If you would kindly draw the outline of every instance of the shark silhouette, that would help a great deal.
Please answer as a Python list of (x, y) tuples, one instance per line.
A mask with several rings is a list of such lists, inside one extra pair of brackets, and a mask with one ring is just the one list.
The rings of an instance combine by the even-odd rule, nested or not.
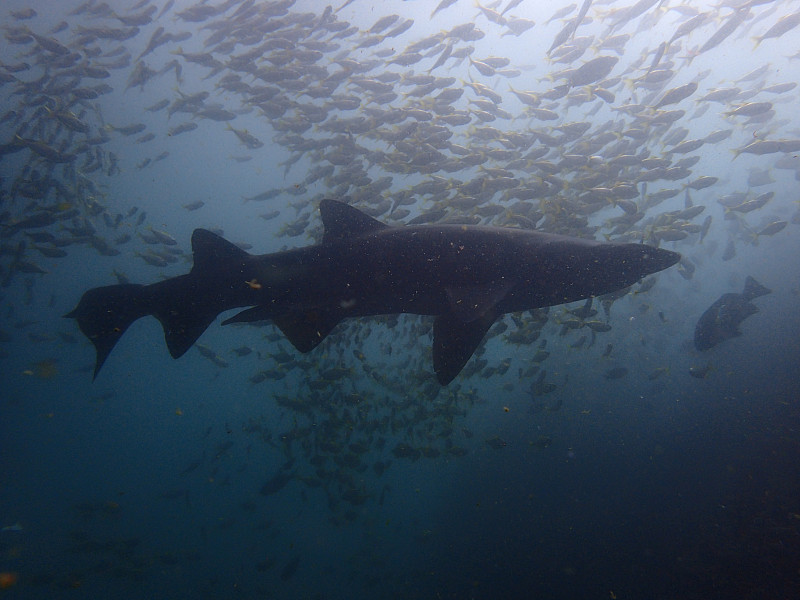
[(161, 321), (169, 351), (175, 359), (183, 355), (221, 312), (248, 306), (224, 324), (270, 319), (300, 352), (310, 352), (345, 318), (404, 313), (435, 316), (433, 331), (433, 365), (438, 381), (445, 386), (460, 372), (496, 319), (506, 313), (571, 302), (616, 291), (675, 264), (681, 257), (678, 253), (641, 244), (606, 243), (522, 229), (448, 224), (391, 227), (338, 200), (324, 199), (319, 206), (325, 233), (320, 244), (263, 255), (251, 255), (212, 232), (198, 228), (192, 233), (193, 268), (186, 274), (148, 285), (124, 284), (90, 289), (66, 317), (73, 318), (96, 348), (95, 378), (114, 346), (132, 322), (149, 314)]

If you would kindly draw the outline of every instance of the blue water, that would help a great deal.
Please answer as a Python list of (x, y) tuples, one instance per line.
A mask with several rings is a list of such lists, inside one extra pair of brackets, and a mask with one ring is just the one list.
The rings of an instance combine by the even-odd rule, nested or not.
[[(14, 274), (0, 293), (0, 594), (9, 598), (685, 598), (795, 598), (800, 586), (800, 438), (798, 200), (796, 171), (778, 166), (797, 154), (733, 154), (755, 139), (798, 139), (797, 90), (752, 98), (774, 102), (772, 118), (761, 125), (721, 114), (738, 106), (698, 101), (709, 90), (739, 85), (743, 90), (798, 80), (797, 30), (753, 44), (781, 18), (800, 11), (797, 1), (753, 5), (750, 19), (721, 44), (689, 61), (679, 57), (703, 45), (731, 12), (699, 1), (691, 6), (719, 17), (681, 39), (668, 89), (698, 80), (698, 92), (670, 108), (687, 111), (678, 122), (696, 140), (717, 129), (733, 129), (731, 137), (686, 155), (700, 157), (689, 180), (648, 183), (648, 193), (684, 185), (702, 174), (720, 181), (690, 196), (714, 220), (702, 244), (697, 233), (662, 246), (679, 252), (697, 268), (689, 279), (673, 268), (659, 274), (651, 291), (630, 293), (610, 308), (609, 330), (580, 345), (589, 328), (561, 333), (567, 307), (552, 307), (539, 340), (521, 345), (505, 338), (518, 327), (507, 315), (460, 377), (443, 389), (432, 376), (430, 319), (410, 316), (347, 321), (315, 351), (301, 356), (273, 326), (211, 326), (198, 341), (226, 364), (215, 364), (196, 349), (172, 361), (155, 318), (138, 320), (124, 336), (93, 383), (94, 351), (72, 320), (63, 319), (88, 288), (116, 283), (115, 271), (145, 284), (188, 272), (191, 231), (210, 227), (262, 254), (313, 243), (321, 225), (313, 200), (333, 192), (323, 181), (303, 183), (311, 168), (326, 162), (308, 153), (287, 170), (280, 164), (292, 156), (268, 119), (219, 86), (206, 68), (182, 60), (182, 82), (171, 71), (125, 91), (135, 60), (103, 80), (114, 90), (85, 106), (91, 130), (142, 122), (157, 138), (144, 144), (111, 130), (102, 152), (119, 157), (120, 173), (87, 173), (96, 186), (93, 198), (111, 215), (139, 208), (114, 231), (90, 213), (87, 197), (73, 203), (109, 242), (126, 231), (134, 237), (116, 256), (102, 256), (86, 243), (72, 244), (65, 258), (43, 258), (28, 244), (24, 256), (46, 270), (45, 274), (15, 272), (8, 248), (26, 237), (10, 227), (36, 209), (12, 187), (32, 159), (29, 150), (1, 155), (3, 274)], [(573, 64), (548, 63), (547, 51), (564, 21), (545, 22), (565, 2), (523, 2), (507, 14), (536, 21), (536, 26), (516, 38), (464, 0), (430, 17), (436, 2), (356, 2), (335, 13), (365, 32), (383, 15), (415, 19), (410, 30), (375, 47), (355, 48), (367, 33), (345, 39), (318, 64), (329, 65), (339, 52), (361, 61), (470, 21), (484, 32), (472, 55), (509, 57), (519, 77), (484, 77), (467, 63), (448, 62), (433, 74), (491, 84), (513, 116), (487, 125), (519, 133), (577, 121), (631, 123), (619, 107), (640, 102), (648, 95), (628, 80), (645, 72), (655, 50), (684, 20), (675, 1), (660, 2), (612, 33), (630, 35), (615, 67), (614, 103), (569, 105), (558, 99), (559, 121), (532, 120), (508, 88), (545, 92), (557, 85), (546, 76), (595, 57), (592, 49)], [(697, 318), (724, 292), (740, 292), (749, 274), (773, 292), (754, 301), (760, 311), (742, 322), (741, 334), (702, 354), (691, 344)], [(138, 57), (157, 27), (193, 33), (188, 41), (164, 44), (144, 59), (155, 70), (184, 52), (201, 52), (209, 31), (177, 15), (192, 4), (181, 1), (121, 45)], [(67, 14), (79, 3), (12, 3), (1, 10), (36, 9), (35, 18), (7, 21), (68, 43), (79, 27), (120, 26), (118, 19)], [(239, 113), (231, 124), (266, 143), (259, 150), (247, 150), (222, 122), (143, 109), (179, 91), (186, 94), (208, 91), (212, 102)], [(186, 256), (162, 270), (142, 261), (148, 228), (169, 232)], [(775, 193), (764, 207), (729, 220), (718, 200), (733, 192)], [(576, 36), (605, 35), (614, 10), (635, 4), (623, 0), (592, 5)], [(34, 113), (9, 82), (0, 87), (3, 111), (24, 111), (25, 120), (0, 124), (4, 145)], [(540, 396), (531, 391), (538, 375), (523, 375), (543, 339), (550, 356), (540, 365), (555, 390)], [(373, 165), (369, 177), (393, 176), (388, 199), (427, 178), (421, 171), (389, 173)], [(32, 63), (31, 46), (6, 39), (0, 43), (3, 64)], [(649, 210), (648, 217), (685, 208), (682, 193)], [(453, 143), (477, 144), (472, 125), (453, 127)], [(503, 374), (469, 373), (478, 360), (511, 367)], [(321, 14), (325, 3), (297, 1), (288, 12)], [(752, 233), (779, 219), (789, 223), (781, 232), (753, 238)], [(734, 81), (766, 63), (770, 70), (753, 84)], [(284, 234), (300, 214), (311, 225), (296, 238)], [(590, 218), (599, 227), (621, 212), (612, 205)], [(374, 69), (427, 73), (435, 58), (411, 66)], [(284, 191), (265, 203), (241, 200), (275, 187)], [(772, 183), (748, 185), (751, 169), (769, 171)], [(190, 120), (197, 130), (168, 138), (166, 130)], [(468, 182), (481, 169), (436, 174)], [(359, 143), (389, 153), (389, 147), (361, 133)], [(421, 197), (411, 216), (440, 207)], [(312, 141), (331, 135), (314, 126), (301, 134)], [(662, 156), (666, 147), (652, 132), (651, 155)], [(16, 76), (28, 82), (43, 72), (36, 66)], [(119, 15), (143, 11), (113, 0)], [(396, 111), (412, 101), (401, 95), (389, 105)], [(615, 366), (629, 369), (620, 379), (606, 377)], [(206, 204), (194, 212), (181, 207), (199, 199)], [(167, 158), (137, 168), (166, 149)], [(67, 236), (62, 222), (45, 230)], [(721, 259), (733, 239), (736, 257)], [(571, 146), (546, 157), (556, 163)], [(247, 346), (253, 353), (239, 357), (232, 350)], [(64, 18), (67, 30), (47, 33)], [(60, 166), (50, 176), (69, 181)], [(275, 220), (258, 216), (279, 209)], [(120, 43), (98, 43), (107, 52)]]

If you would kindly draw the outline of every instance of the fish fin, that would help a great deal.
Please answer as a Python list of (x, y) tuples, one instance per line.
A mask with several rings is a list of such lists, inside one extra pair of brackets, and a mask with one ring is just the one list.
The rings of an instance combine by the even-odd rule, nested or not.
[(272, 320), (297, 350), (305, 353), (316, 347), (338, 323), (340, 319), (325, 311), (315, 310), (300, 312), (293, 312), (276, 317), (270, 310), (268, 306), (256, 306), (240, 312), (222, 322), (222, 325), (237, 323)]
[[(193, 306), (191, 297), (184, 297), (179, 300), (172, 297), (154, 308), (152, 313), (160, 322), (164, 331), (165, 341), (171, 356), (178, 359), (185, 354), (214, 320), (218, 313), (214, 310), (199, 312), (196, 305)], [(191, 307), (195, 310), (186, 310), (186, 307)]]
[(190, 273), (202, 275), (201, 271), (207, 270), (223, 261), (227, 262), (234, 261), (242, 261), (250, 255), (229, 241), (210, 231), (203, 229), (195, 229), (192, 235), (191, 242), (193, 253), (193, 267)]
[(270, 320), (274, 317), (274, 313), (270, 313), (268, 306), (257, 306), (244, 310), (225, 320), (220, 324), (225, 325), (236, 323), (247, 323)]
[(272, 319), (275, 324), (298, 351), (305, 353), (310, 351), (323, 341), (341, 320), (340, 316), (333, 311), (322, 309), (311, 309), (300, 312), (296, 311)]
[(92, 343), (96, 350), (96, 362), (93, 379), (97, 376), (106, 359), (117, 342), (132, 323), (139, 318), (151, 313), (143, 291), (145, 286), (134, 284), (121, 284), (94, 288), (84, 294), (76, 308), (63, 317), (76, 319), (80, 329)]
[(748, 301), (758, 297), (769, 294), (773, 291), (759, 283), (751, 276), (747, 276), (743, 292), (743, 295)]
[(247, 259), (248, 253), (213, 232), (203, 229), (195, 229), (192, 235), (193, 265), (191, 272), (186, 277), (189, 281), (172, 280), (172, 287), (161, 291), (158, 298), (152, 301), (152, 313), (162, 325), (168, 350), (173, 358), (178, 358), (187, 352), (217, 316), (216, 307), (206, 307), (194, 298), (197, 281), (191, 280), (204, 278), (223, 264), (226, 271), (233, 271)]
[(470, 358), (496, 319), (496, 314), (493, 309), (486, 312), (478, 318), (466, 323), (455, 314), (447, 313), (439, 316), (434, 320), (433, 337), (433, 360), (434, 370), (440, 384), (447, 385), (456, 377)]
[(384, 229), (389, 226), (343, 202), (331, 199), (323, 199), (320, 203), (320, 212), (324, 227), (323, 243), (328, 243), (336, 241), (341, 241), (370, 232)]
[(65, 316), (76, 319), (81, 330), (95, 346), (96, 354), (95, 378), (118, 340), (136, 319), (152, 314), (159, 320), (163, 328), (166, 342), (171, 356), (177, 358), (183, 355), (194, 343), (217, 316), (217, 311), (213, 306), (205, 307), (194, 298), (198, 281), (203, 279), (207, 273), (223, 264), (227, 270), (233, 270), (245, 260), (248, 254), (223, 238), (207, 230), (196, 229), (191, 237), (195, 263), (190, 274), (150, 286), (124, 284), (95, 288), (85, 293), (76, 308)]
[(449, 303), (450, 310), (454, 316), (463, 322), (470, 322), (490, 311), (501, 301), (516, 283), (511, 281), (503, 281), (495, 284), (479, 286), (446, 286), (445, 290)]

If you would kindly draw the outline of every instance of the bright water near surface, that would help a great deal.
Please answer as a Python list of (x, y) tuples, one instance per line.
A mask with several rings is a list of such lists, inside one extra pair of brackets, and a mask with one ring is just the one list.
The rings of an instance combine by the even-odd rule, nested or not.
[[(8, 598), (516, 598), (789, 599), (800, 591), (800, 329), (798, 53), (800, 3), (794, 0), (705, 2), (627, 0), (570, 2), (372, 2), (262, 1), (19, 2), (3, 2), (0, 141), (0, 304), (0, 594)], [(157, 319), (143, 318), (130, 327), (93, 383), (94, 349), (67, 314), (87, 289), (126, 281), (150, 283), (189, 272), (191, 231), (207, 227), (258, 255), (320, 242), (322, 197), (339, 198), (393, 226), (420, 220), (519, 227), (604, 241), (641, 242), (681, 252), (682, 262), (612, 297), (503, 316), (454, 382), (442, 388), (432, 374), (430, 317), (394, 315), (344, 321), (317, 349), (301, 355), (270, 322), (222, 327), (218, 318), (181, 360), (171, 360)], [(694, 347), (695, 326), (703, 313), (726, 292), (740, 294), (749, 275), (772, 292), (749, 301), (759, 309), (709, 351)], [(709, 322), (731, 332), (740, 316), (729, 296)]]

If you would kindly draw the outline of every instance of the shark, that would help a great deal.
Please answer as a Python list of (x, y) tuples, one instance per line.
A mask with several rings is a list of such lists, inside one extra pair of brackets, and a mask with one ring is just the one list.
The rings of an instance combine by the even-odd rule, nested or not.
[(604, 242), (519, 228), (453, 224), (388, 225), (339, 200), (324, 199), (318, 204), (324, 231), (319, 244), (254, 256), (206, 229), (195, 229), (191, 238), (193, 265), (189, 273), (146, 285), (128, 283), (93, 288), (85, 292), (74, 310), (68, 313), (96, 349), (95, 379), (118, 340), (135, 320), (152, 314), (162, 325), (167, 347), (173, 359), (183, 356), (222, 312), (244, 308), (221, 324), (272, 321), (299, 352), (312, 352), (344, 319), (403, 313), (433, 316), (433, 369), (440, 385), (449, 385), (469, 360), (494, 322), (503, 314), (584, 300), (626, 288), (648, 275), (666, 269), (680, 261), (679, 253), (643, 244)]

